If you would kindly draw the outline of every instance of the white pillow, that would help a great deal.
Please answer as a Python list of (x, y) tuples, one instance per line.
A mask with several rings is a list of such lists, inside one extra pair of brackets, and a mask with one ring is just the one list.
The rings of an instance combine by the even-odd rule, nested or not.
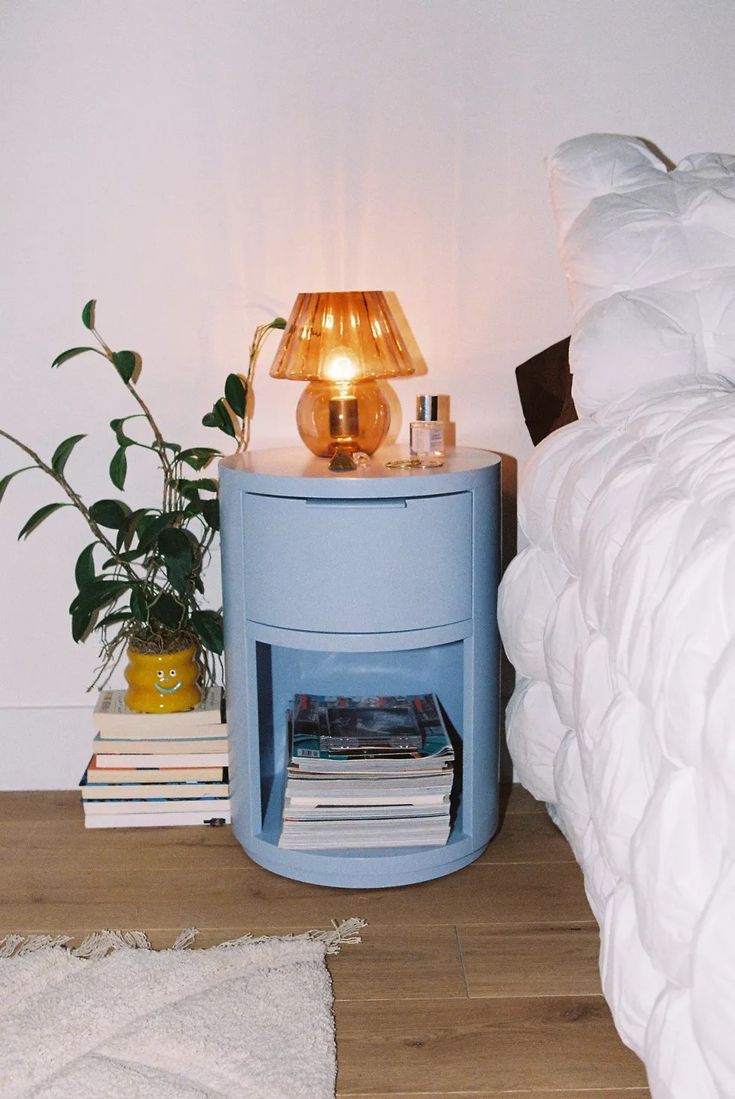
[(591, 415), (599, 409), (649, 383), (682, 375), (721, 374), (735, 381), (735, 156), (712, 154), (690, 156), (673, 169), (641, 139), (619, 135), (593, 134), (563, 143), (547, 161), (553, 204), (559, 231), (561, 260), (568, 282), (574, 318), (570, 355), (575, 405), (580, 415)]

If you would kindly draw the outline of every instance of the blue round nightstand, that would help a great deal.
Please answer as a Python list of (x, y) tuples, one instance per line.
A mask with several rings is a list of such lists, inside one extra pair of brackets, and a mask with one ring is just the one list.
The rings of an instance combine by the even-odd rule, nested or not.
[[(385, 461), (405, 454), (404, 448), (385, 448), (374, 455), (368, 467), (349, 474), (330, 474), (326, 460), (315, 458), (302, 448), (255, 451), (224, 459), (219, 466), (232, 816), (235, 835), (253, 861), (281, 875), (316, 884), (351, 888), (397, 886), (449, 874), (479, 857), (498, 826), (499, 647), (496, 623), (500, 530), (500, 458), (488, 451), (458, 447), (448, 452), (444, 466), (437, 469), (388, 469)], [(291, 850), (278, 847), (288, 751), (286, 712), (296, 692), (332, 695), (436, 694), (457, 736), (455, 812), (447, 845), (398, 848)]]

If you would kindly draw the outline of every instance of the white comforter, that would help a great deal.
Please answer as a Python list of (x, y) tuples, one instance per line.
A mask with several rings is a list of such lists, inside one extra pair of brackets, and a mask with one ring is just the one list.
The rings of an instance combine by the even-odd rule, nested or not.
[[(673, 306), (645, 281), (645, 260), (654, 248), (659, 272), (666, 276), (666, 234), (683, 235), (670, 209), (630, 270), (642, 278), (642, 290), (612, 278), (599, 259), (616, 241), (616, 217), (651, 220), (640, 187), (618, 158), (602, 183), (600, 142), (631, 139), (594, 139), (592, 150), (566, 147), (552, 167), (569, 185), (556, 200), (565, 262), (575, 305), (575, 395), (583, 417), (549, 437), (536, 450), (522, 480), (518, 517), (528, 543), (504, 575), (500, 598), (500, 632), (519, 679), (508, 712), (508, 739), (518, 777), (549, 808), (582, 865), (590, 903), (601, 926), (603, 987), (621, 1035), (645, 1060), (654, 1099), (735, 1099), (735, 383), (701, 358), (710, 347), (721, 357), (723, 344), (709, 333), (688, 339)], [(716, 280), (730, 284), (729, 296), (720, 293), (721, 317), (735, 294), (735, 273), (706, 225)], [(726, 162), (720, 180), (710, 160), (717, 200), (735, 184), (735, 162)], [(707, 220), (695, 191), (713, 189), (699, 174), (685, 221)], [(617, 377), (610, 375), (609, 352), (613, 335), (626, 360)], [(676, 340), (699, 364), (670, 355), (668, 375), (660, 362)], [(592, 203), (575, 173), (588, 174), (591, 162), (597, 179)], [(615, 174), (617, 192), (607, 206), (597, 197)], [(626, 314), (637, 297), (650, 303), (636, 313), (625, 335)], [(691, 268), (696, 250), (697, 231), (686, 243)], [(681, 254), (673, 260), (681, 294)], [(576, 233), (575, 258), (569, 258), (569, 241)], [(670, 207), (682, 214), (682, 195)], [(714, 215), (735, 221), (729, 210)], [(646, 371), (646, 354), (657, 369)]]

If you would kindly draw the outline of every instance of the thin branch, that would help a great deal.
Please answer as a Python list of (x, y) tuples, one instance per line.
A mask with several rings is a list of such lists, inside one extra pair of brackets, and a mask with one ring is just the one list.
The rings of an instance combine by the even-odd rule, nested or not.
[(82, 515), (95, 537), (108, 551), (118, 566), (124, 570), (128, 577), (137, 583), (139, 578), (129, 563), (120, 559), (118, 551), (114, 544), (110, 541), (92, 517), (85, 504), (63, 475), (57, 472), (43, 461), (39, 455), (24, 443), (1, 428), (0, 435), (15, 445), (28, 455), (40, 469), (52, 478), (62, 489), (76, 508)]

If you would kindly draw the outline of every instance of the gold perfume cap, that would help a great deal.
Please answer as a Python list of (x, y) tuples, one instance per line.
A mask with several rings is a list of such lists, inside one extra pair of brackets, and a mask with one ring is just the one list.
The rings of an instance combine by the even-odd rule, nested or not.
[(423, 422), (434, 421), (449, 421), (449, 395), (441, 395), (419, 394), (416, 399), (416, 419)]

